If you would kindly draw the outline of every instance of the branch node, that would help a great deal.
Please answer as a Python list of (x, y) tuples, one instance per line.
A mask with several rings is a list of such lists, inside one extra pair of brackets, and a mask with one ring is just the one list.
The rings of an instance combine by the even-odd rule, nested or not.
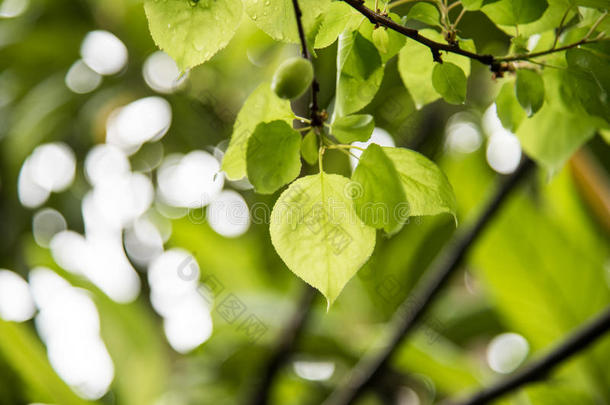
[(442, 64), (443, 62), (441, 54), (439, 50), (435, 48), (430, 48), (430, 50), (431, 50), (434, 62), (436, 62)]

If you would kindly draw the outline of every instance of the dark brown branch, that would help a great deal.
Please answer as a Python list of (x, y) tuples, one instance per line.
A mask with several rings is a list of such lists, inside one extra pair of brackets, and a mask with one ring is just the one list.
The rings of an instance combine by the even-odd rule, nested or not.
[(577, 47), (584, 44), (592, 43), (608, 39), (599, 37), (590, 39), (588, 38), (598, 23), (597, 21), (592, 28), (590, 33), (581, 41), (561, 47), (539, 52), (502, 57), (495, 57), (489, 54), (479, 54), (465, 50), (460, 48), (458, 43), (454, 44), (450, 44), (433, 41), (419, 34), (418, 30), (406, 27), (394, 21), (385, 15), (376, 12), (370, 8), (366, 7), (363, 0), (342, 0), (358, 11), (372, 23), (377, 26), (383, 26), (402, 34), (428, 47), (434, 56), (434, 61), (441, 62), (440, 56), (440, 51), (444, 51), (464, 56), (489, 66), (493, 72), (500, 73), (511, 69), (507, 62), (523, 61)]
[(315, 290), (308, 285), (304, 285), (302, 295), (297, 304), (295, 311), (291, 316), (288, 323), (282, 331), (275, 345), (273, 351), (269, 356), (267, 362), (261, 367), (263, 375), (261, 377), (258, 384), (248, 400), (248, 404), (255, 405), (264, 405), (268, 403), (269, 395), (274, 380), (277, 374), (289, 358), (304, 328), (313, 306), (312, 304), (315, 294)]
[[(320, 127), (323, 125), (323, 121), (318, 104), (318, 100), (319, 84), (314, 73), (313, 80), (311, 86), (311, 100), (310, 109), (311, 127)], [(299, 5), (298, 0), (292, 0), (293, 6), (295, 12), (296, 20), (302, 51), (302, 57), (313, 62), (308, 47), (305, 33), (302, 22), (302, 13)]]
[(532, 363), (521, 371), (501, 381), (496, 384), (477, 393), (468, 399), (461, 402), (451, 403), (457, 405), (481, 405), (486, 404), (524, 385), (542, 380), (557, 366), (572, 356), (586, 348), (606, 333), (610, 331), (610, 306), (603, 313), (587, 324), (575, 332), (544, 357)]
[(346, 380), (327, 400), (324, 404), (331, 405), (346, 405), (352, 403), (378, 376), (383, 368), (387, 367), (387, 362), (424, 314), (433, 300), (439, 293), (453, 274), (457, 271), (465, 258), (475, 244), (481, 234), (494, 217), (508, 197), (524, 177), (531, 172), (535, 165), (530, 159), (526, 159), (520, 166), (500, 187), (476, 222), (467, 230), (458, 234), (451, 243), (424, 273), (412, 293), (401, 305), (394, 315), (392, 321), (391, 330), (385, 343), (379, 351), (363, 359), (352, 371)]

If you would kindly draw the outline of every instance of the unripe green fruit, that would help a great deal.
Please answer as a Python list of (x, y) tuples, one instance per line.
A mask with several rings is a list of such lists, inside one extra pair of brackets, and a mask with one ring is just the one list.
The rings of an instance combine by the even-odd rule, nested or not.
[(274, 75), (271, 86), (273, 91), (280, 97), (286, 99), (293, 99), (302, 95), (310, 85), (313, 79), (313, 66), (309, 60), (299, 57), (295, 57), (285, 61), (279, 66)]

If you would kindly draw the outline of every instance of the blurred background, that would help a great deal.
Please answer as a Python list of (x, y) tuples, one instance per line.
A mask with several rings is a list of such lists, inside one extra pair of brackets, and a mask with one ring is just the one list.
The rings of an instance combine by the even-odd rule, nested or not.
[[(305, 285), (283, 265), (271, 245), (268, 230), (269, 213), (277, 196), (256, 196), (245, 181), (229, 182), (219, 170), (237, 112), (250, 91), (271, 77), (279, 62), (300, 52), (297, 46), (275, 43), (245, 18), (231, 44), (208, 62), (182, 75), (171, 58), (156, 48), (150, 36), (141, 2), (132, 0), (0, 0), (0, 399), (0, 404), (233, 404), (248, 398), (281, 331), (296, 310)], [(391, 375), (361, 401), (367, 404), (425, 405), (473, 390), (511, 372), (610, 303), (609, 194), (610, 147), (597, 135), (558, 173), (539, 172), (513, 196), (477, 245), (467, 264), (434, 307), (417, 333), (394, 357)], [(319, 404), (378, 337), (396, 307), (408, 296), (411, 286), (456, 230), (450, 215), (415, 218), (392, 240), (379, 236), (373, 257), (349, 284), (328, 313), (321, 295), (315, 295), (311, 318), (294, 354), (281, 370), (271, 392), (271, 404)], [(454, 106), (438, 101), (418, 110), (400, 79), (394, 58), (387, 64), (380, 94), (365, 111), (375, 116), (374, 143), (414, 148), (442, 165), (456, 192), (460, 225), (474, 218), (493, 192), (499, 178), (516, 170), (522, 154), (519, 140), (501, 125), (492, 100), (501, 86), (483, 66), (473, 64), (466, 106)], [(505, 399), (504, 404), (610, 404), (610, 339), (605, 339), (554, 374), (549, 385), (536, 385)], [(462, 36), (474, 39), (479, 53), (507, 50), (509, 38), (478, 12), (465, 15)], [(327, 107), (334, 95), (336, 44), (317, 52), (316, 69), (321, 85), (321, 104)], [(344, 154), (328, 151), (327, 171), (349, 175), (350, 163)], [(306, 116), (307, 100), (298, 100), (294, 107)]]

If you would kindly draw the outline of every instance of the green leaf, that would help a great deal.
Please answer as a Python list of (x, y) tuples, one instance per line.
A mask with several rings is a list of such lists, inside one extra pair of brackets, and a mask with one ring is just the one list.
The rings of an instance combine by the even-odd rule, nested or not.
[(229, 146), (224, 156), (222, 164), (222, 168), (230, 180), (238, 180), (246, 176), (246, 152), (249, 138), (252, 134), (257, 125), (261, 122), (268, 122), (276, 120), (283, 120), (290, 124), (294, 116), (289, 101), (281, 99), (272, 91), (269, 83), (261, 83), (250, 95), (245, 102), (237, 116), (234, 126)]
[(484, 5), (481, 10), (495, 23), (501, 25), (514, 25), (532, 22), (540, 18), (548, 7), (547, 0), (501, 0)]
[(337, 118), (332, 124), (331, 132), (340, 142), (348, 144), (357, 141), (363, 142), (369, 139), (374, 129), (375, 125), (373, 117), (368, 114), (355, 114)]
[(263, 194), (271, 194), (284, 185), (292, 181), (299, 175), (301, 167), (300, 155), (301, 143), (301, 135), (284, 121), (279, 120), (268, 123), (259, 123), (248, 142), (247, 153), (247, 177), (254, 187), (256, 192)]
[[(292, 0), (244, 0), (245, 11), (258, 27), (276, 41), (289, 42), (295, 43), (299, 42), (299, 38), (294, 10)], [(317, 17), (324, 12), (330, 4), (330, 0), (307, 0), (307, 2), (300, 1), (300, 6), (302, 13), (302, 21), (306, 34), (310, 32), (315, 26)]]
[(301, 154), (304, 160), (310, 165), (314, 165), (318, 160), (319, 155), (318, 139), (317, 135), (314, 130), (310, 130), (307, 134), (303, 139), (301, 147)]
[(393, 163), (386, 155), (381, 147), (376, 144), (370, 144), (362, 155), (352, 177), (353, 184), (352, 197), (356, 212), (365, 224), (377, 228), (382, 228), (389, 234), (393, 234), (400, 230), (408, 217), (408, 203), (397, 171)]
[(519, 128), (516, 134), (520, 140), (523, 148), (528, 154), (551, 171), (557, 171), (573, 153), (583, 144), (594, 135), (596, 127), (592, 121), (585, 116), (570, 113), (553, 106), (544, 106), (538, 113), (531, 118), (524, 121)]
[(339, 117), (347, 115), (360, 110), (371, 102), (380, 87), (384, 72), (381, 59), (375, 46), (358, 32), (340, 34), (337, 56), (337, 79), (335, 103), (335, 116)]
[(372, 41), (381, 54), (387, 54), (389, 45), (389, 37), (386, 28), (378, 28), (373, 31), (372, 36)]
[(610, 3), (606, 0), (573, 0), (574, 4), (580, 7), (584, 7), (597, 8), (606, 10), (610, 9)]
[(504, 127), (513, 133), (516, 132), (522, 121), (526, 118), (526, 114), (516, 98), (513, 82), (507, 82), (502, 87), (495, 100), (497, 110), (497, 114)]
[(436, 164), (417, 152), (403, 148), (383, 147), (385, 153), (393, 163), (399, 175), (409, 206), (409, 215), (414, 216), (433, 215), (448, 213), (456, 217), (457, 210), (455, 196), (451, 185), (445, 175)]
[(410, 21), (412, 19), (420, 21), (426, 24), (434, 26), (438, 26), (440, 21), (440, 14), (437, 7), (432, 4), (424, 2), (419, 2), (414, 5), (409, 11), (407, 16)]
[(184, 0), (144, 0), (144, 7), (148, 21), (151, 34), (156, 45), (172, 57), (183, 71), (198, 65), (208, 60), (228, 44), (238, 28), (242, 15), (242, 4), (240, 0), (202, 0), (195, 2)]
[(545, 92), (543, 79), (539, 74), (531, 70), (525, 69), (519, 69), (516, 76), (515, 89), (516, 97), (519, 102), (529, 117), (539, 111), (544, 102)]
[[(409, 91), (418, 109), (425, 105), (439, 99), (439, 94), (435, 89), (432, 83), (432, 75), (435, 65), (429, 48), (415, 41), (407, 41), (405, 45), (400, 51), (398, 65), (399, 72), (403, 82)], [(468, 58), (454, 54), (443, 54), (442, 57), (445, 63), (450, 62), (460, 67), (467, 77), (470, 73), (470, 61)], [(431, 29), (425, 29), (420, 31), (421, 35), (435, 41), (445, 42), (441, 34)], [(472, 40), (458, 42), (460, 48), (471, 51), (476, 51)]]
[[(517, 25), (499, 25), (499, 28), (511, 36), (520, 36), (524, 38), (528, 38), (533, 35), (552, 31), (560, 25), (562, 21), (569, 21), (578, 16), (579, 9), (574, 5), (573, 0), (547, 0), (549, 4), (547, 8), (544, 12), (541, 17), (531, 22), (519, 25), (517, 30)], [(554, 38), (554, 33), (549, 33), (549, 38)], [(547, 45), (551, 46), (552, 42)]]
[(610, 144), (610, 130), (608, 129), (600, 129), (600, 136), (604, 139), (606, 143)]
[(463, 6), (466, 10), (471, 10), (471, 11), (480, 9), (485, 1), (486, 0), (463, 0), (461, 1)]
[(335, 42), (341, 33), (347, 30), (354, 30), (361, 19), (361, 15), (346, 3), (341, 1), (331, 3), (324, 13), (319, 16), (321, 20), (315, 39), (315, 48), (323, 48), (328, 46)]
[(467, 84), (467, 79), (464, 73), (460, 67), (450, 62), (438, 63), (434, 66), (432, 77), (432, 83), (436, 91), (450, 104), (463, 104), (466, 98)]
[[(398, 53), (404, 45), (406, 41), (406, 37), (404, 35), (400, 34), (395, 31), (383, 28), (378, 28), (376, 29), (374, 25), (369, 23), (362, 23), (357, 31), (365, 38), (373, 43), (378, 50), (383, 64), (384, 64)], [(388, 17), (392, 19), (394, 22), (401, 23), (401, 17), (394, 13), (389, 13)], [(383, 46), (379, 43), (379, 39), (375, 40), (374, 35), (379, 36), (387, 36), (387, 43), (385, 43), (385, 39), (382, 40)], [(381, 30), (385, 31), (385, 35), (380, 33)]]
[(610, 92), (610, 69), (607, 68), (610, 61), (610, 55), (606, 55), (591, 49), (571, 49), (565, 54), (569, 69), (565, 74), (565, 83), (564, 87), (579, 100), (587, 113), (603, 118), (610, 123), (610, 100), (608, 96)]
[(322, 173), (297, 179), (278, 199), (272, 211), (270, 226), (271, 239), (276, 251), (292, 272), (317, 289), (326, 297), (329, 307), (336, 299), (346, 284), (369, 258), (373, 251), (375, 243), (375, 229), (365, 225), (357, 216), (349, 195), (351, 184), (350, 180), (340, 175)]

